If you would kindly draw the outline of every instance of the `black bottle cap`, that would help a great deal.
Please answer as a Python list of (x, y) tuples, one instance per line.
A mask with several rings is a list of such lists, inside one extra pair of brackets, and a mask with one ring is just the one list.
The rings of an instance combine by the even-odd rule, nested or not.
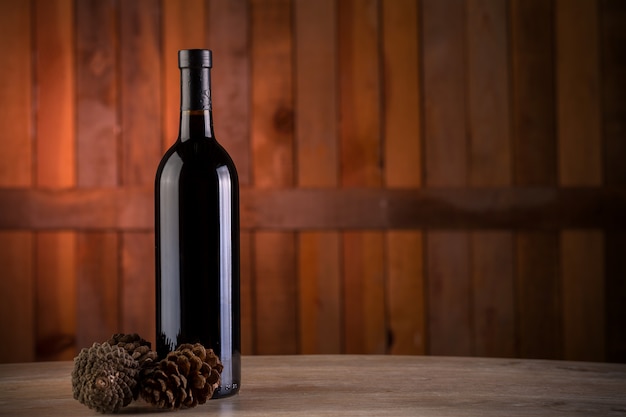
[(179, 68), (212, 68), (212, 54), (211, 50), (203, 49), (191, 49), (187, 50), (179, 50), (178, 55)]

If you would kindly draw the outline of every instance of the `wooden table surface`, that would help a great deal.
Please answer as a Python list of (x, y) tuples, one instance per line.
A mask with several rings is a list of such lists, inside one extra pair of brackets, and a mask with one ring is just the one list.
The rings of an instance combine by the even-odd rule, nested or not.
[[(248, 356), (243, 358), (243, 381), (239, 396), (213, 401), (195, 408), (173, 412), (180, 416), (411, 416), (626, 416), (626, 364), (616, 364), (530, 360), (413, 356), (320, 355), (316, 356)], [(100, 415), (72, 399), (70, 374), (73, 367), (72, 361), (0, 365), (0, 416), (32, 416), (63, 417)], [(156, 410), (141, 402), (135, 402), (121, 410), (121, 414), (154, 415)]]

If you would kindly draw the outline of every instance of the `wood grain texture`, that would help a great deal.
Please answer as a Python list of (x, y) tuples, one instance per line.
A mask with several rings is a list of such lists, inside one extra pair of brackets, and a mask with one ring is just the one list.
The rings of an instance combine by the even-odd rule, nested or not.
[(507, 186), (511, 184), (513, 171), (512, 166), (513, 153), (511, 139), (511, 122), (509, 68), (509, 48), (507, 37), (509, 28), (507, 16), (507, 3), (499, 0), (472, 0), (467, 3), (466, 13), (467, 35), (467, 80), (467, 126), (469, 138), (468, 149), (468, 183), (472, 186)]
[(384, 234), (380, 232), (372, 232), (355, 231), (342, 233), (342, 249), (343, 305), (345, 348), (345, 353), (354, 354), (381, 354), (387, 352), (388, 334), (385, 304), (386, 293), (384, 248)]
[(341, 268), (340, 255), (340, 235), (335, 232), (300, 232), (298, 243), (298, 286), (299, 354), (343, 352), (343, 322)]
[(559, 242), (557, 233), (547, 232), (534, 232), (519, 232), (516, 237), (515, 245), (516, 249), (516, 303), (518, 323), (519, 353), (523, 358), (562, 358), (563, 347), (562, 291), (559, 270)]
[[(623, 75), (626, 68), (623, 45), (626, 41), (626, 4), (613, 0), (601, 0), (600, 5), (600, 20), (602, 24), (600, 40), (601, 50), (602, 85), (602, 123), (604, 158), (604, 180), (606, 184), (624, 187), (626, 183), (626, 168), (621, 157), (626, 151), (624, 136), (626, 129), (626, 84)], [(606, 297), (607, 360), (626, 362), (626, 334), (620, 329), (626, 320), (626, 288), (624, 277), (626, 272), (625, 251), (626, 236), (622, 231), (607, 230), (605, 239), (606, 279)]]
[[(0, 227), (9, 267), (0, 304), (33, 325), (27, 329), (11, 324), (15, 337), (28, 341), (24, 351), (36, 360), (68, 358), (79, 343), (90, 344), (101, 336), (92, 329), (150, 328), (150, 297), (134, 302), (132, 294), (150, 292), (153, 263), (149, 240), (154, 228), (153, 177), (159, 155), (176, 139), (179, 120), (178, 49), (211, 48), (214, 54), (214, 116), (217, 138), (235, 158), (241, 181), (243, 351), (251, 354), (275, 347), (272, 334), (286, 338), (288, 351), (428, 353), (437, 344), (448, 350), (459, 336), (464, 354), (574, 358), (626, 362), (624, 270), (626, 215), (624, 43), (626, 39), (626, 8), (621, 0), (185, 0), (12, 0), (0, 2), (0, 79), (0, 121), (5, 127), (0, 134)], [(14, 312), (14, 293), (32, 296)], [(279, 294), (284, 305), (269, 302), (265, 294)], [(17, 360), (9, 352), (0, 361)]]
[(35, 80), (37, 87), (36, 144), (36, 182), (38, 187), (71, 187), (75, 185), (77, 172), (75, 122), (76, 113), (75, 98), (75, 56), (73, 45), (75, 41), (74, 9), (72, 0), (39, 0), (34, 3), (35, 11), (37, 60), (35, 67)]
[[(554, 1), (519, 1), (510, 3), (511, 25), (513, 141), (515, 151), (513, 180), (516, 185), (524, 186), (557, 184), (558, 179), (556, 127), (555, 119), (556, 109), (554, 62)], [(516, 236), (516, 261), (517, 313), (519, 317), (519, 333), (520, 353), (522, 357), (541, 357), (554, 358), (562, 355), (562, 297), (559, 272), (560, 258), (558, 234), (521, 231)]]
[[(466, 10), (464, 3), (453, 1), (425, 1), (422, 5), (423, 31), (424, 123), (424, 144), (426, 159), (424, 184), (428, 187), (462, 187), (468, 184), (468, 144), (466, 118), (465, 54)], [(468, 232), (428, 231), (425, 238), (426, 283), (428, 303), (428, 353), (433, 354), (473, 355), (473, 340), (469, 246), (470, 241)]]
[[(282, 0), (265, 2), (253, 0), (251, 7), (252, 48), (251, 53), (253, 65), (251, 73), (252, 89), (252, 132), (253, 166), (252, 177), (254, 186), (262, 188), (289, 187), (295, 183), (294, 160), (294, 121), (292, 49), (293, 37), (291, 22), (292, 3)], [(298, 352), (298, 308), (296, 248), (296, 237), (294, 233), (278, 232), (257, 232), (254, 237), (255, 299), (256, 354), (294, 353)]]
[(423, 234), (419, 232), (394, 230), (386, 233), (385, 241), (387, 257), (386, 262), (386, 297), (388, 340), (387, 352), (393, 354), (426, 354), (428, 341), (427, 324), (427, 314), (425, 289), (424, 250)]
[(380, 30), (377, 16), (378, 4), (377, 0), (347, 0), (339, 3), (338, 16), (339, 27), (338, 34), (340, 101), (341, 122), (340, 129), (340, 142), (341, 184), (348, 187), (361, 186), (380, 186), (382, 182), (381, 156), (382, 151), (381, 130), (381, 115), (380, 54), (377, 40)]
[[(337, 13), (334, 1), (314, 1), (294, 2), (295, 44), (295, 88), (298, 93), (295, 98), (297, 117), (295, 129), (298, 187), (337, 187), (339, 174), (338, 127), (337, 36)], [(306, 232), (298, 233), (299, 349), (301, 353), (326, 353), (341, 352), (343, 348), (340, 237), (336, 232)]]
[[(497, 0), (475, 0), (467, 3), (466, 13), (467, 35), (467, 126), (469, 134), (468, 153), (468, 184), (475, 187), (510, 186), (512, 181), (512, 160), (509, 63), (507, 3)], [(515, 327), (514, 264), (513, 234), (507, 230), (495, 231), (478, 230), (470, 233), (471, 299), (473, 334), (473, 350), (475, 355), (508, 357), (516, 355)]]
[(601, 137), (600, 74), (598, 16), (598, 2), (581, 0), (568, 1), (558, 0), (555, 5), (556, 55), (555, 59), (556, 75), (559, 170), (559, 183), (564, 186), (600, 186), (603, 180), (602, 163), (603, 154)]
[[(570, 416), (599, 417), (618, 413), (625, 405), (623, 393), (626, 388), (626, 366), (621, 364), (583, 363), (560, 361), (542, 361), (478, 358), (428, 357), (424, 356), (300, 355), (296, 356), (247, 356), (242, 358), (243, 384), (240, 395), (222, 400), (210, 401), (195, 408), (184, 410), (185, 416), (231, 416), (234, 410), (243, 415), (258, 416), (322, 416), (335, 415), (358, 416), (477, 416), (496, 417), (511, 413), (532, 417)], [(34, 415), (44, 410), (49, 417), (66, 417), (83, 416), (91, 411), (71, 397), (71, 362), (0, 365), (0, 413), (17, 417)], [(121, 412), (144, 416), (154, 415), (154, 409), (142, 402), (133, 402)], [(372, 383), (372, 375), (378, 376), (378, 383)], [(426, 377), (428, 384), (420, 390), (415, 388), (423, 385)], [(383, 385), (387, 390), (381, 394)]]
[(295, 184), (294, 165), (294, 118), (292, 58), (291, 3), (284, 0), (253, 1), (251, 8), (252, 30), (252, 114), (253, 184), (258, 187), (287, 187)]
[(560, 234), (561, 274), (561, 280), (563, 299), (563, 328), (564, 358), (571, 360), (602, 361), (606, 359), (606, 307), (605, 260), (604, 256), (605, 250), (604, 232), (597, 230), (588, 231), (572, 230), (565, 230)]
[(607, 184), (626, 186), (626, 166), (622, 163), (623, 159), (619, 156), (626, 154), (626, 141), (623, 140), (626, 129), (626, 92), (626, 80), (623, 76), (626, 64), (624, 57), (623, 46), (626, 41), (626, 26), (624, 22), (626, 18), (626, 4), (618, 0), (601, 0), (599, 4), (599, 20), (602, 25), (600, 29), (600, 53), (602, 76), (601, 97), (604, 170), (604, 179)]
[(295, 250), (293, 234), (281, 232), (255, 232), (254, 237), (254, 263), (255, 267), (254, 284), (255, 306), (254, 304), (255, 348), (255, 354), (294, 354), (298, 352), (298, 330), (297, 305), (298, 301), (297, 284), (297, 266), (295, 260)]
[(241, 334), (241, 344), (242, 354), (247, 355), (253, 354), (255, 350), (255, 305), (254, 303), (255, 297), (253, 275), (254, 268), (253, 245), (253, 234), (247, 231), (240, 231), (240, 272)]
[(81, 34), (76, 39), (76, 96), (77, 183), (78, 187), (92, 187), (96, 186), (113, 187), (119, 184), (119, 163), (118, 158), (119, 144), (118, 109), (117, 102), (118, 98), (117, 47), (118, 43), (116, 3), (112, 1), (85, 0), (76, 3), (76, 19), (77, 31)]
[(516, 307), (514, 236), (513, 232), (508, 230), (494, 231), (484, 231), (470, 232), (471, 260), (471, 282), (473, 341), (474, 354), (478, 356), (501, 357), (518, 357), (516, 334), (517, 319), (516, 312)]
[[(422, 186), (422, 117), (420, 72), (418, 3), (411, 1), (381, 2), (383, 50), (384, 119), (384, 182), (387, 187), (407, 187), (416, 188)], [(398, 354), (423, 354), (426, 350), (427, 337), (426, 326), (426, 306), (424, 288), (423, 234), (419, 231), (407, 231), (393, 230), (385, 234), (386, 313), (388, 340), (387, 352)]]
[(168, 149), (175, 141), (178, 136), (180, 108), (180, 71), (178, 67), (178, 51), (183, 49), (204, 48), (208, 47), (208, 42), (206, 36), (207, 21), (206, 0), (201, 0), (162, 0), (161, 5), (161, 60), (163, 91), (162, 95), (163, 105), (162, 146), (163, 150)]
[(427, 353), (435, 355), (453, 355), (470, 356), (474, 354), (472, 303), (472, 288), (469, 252), (470, 245), (469, 232), (436, 231), (427, 233), (426, 238), (426, 266), (427, 280), (426, 287), (428, 303), (428, 340)]
[[(555, 6), (556, 26), (557, 112), (558, 134), (559, 184), (563, 186), (599, 186), (603, 183), (600, 98), (600, 76), (598, 16), (598, 2), (584, 1), (556, 1)], [(604, 360), (606, 343), (605, 330), (605, 281), (604, 236), (602, 230), (563, 230), (560, 235), (561, 278), (563, 298), (563, 316), (564, 358), (574, 360)]]
[[(119, 262), (121, 266), (119, 274), (119, 302), (119, 332), (128, 333), (137, 333), (156, 346), (155, 325), (155, 273), (154, 252), (154, 234), (149, 232), (127, 232), (121, 234)], [(108, 280), (115, 279), (113, 275)]]
[[(618, 187), (590, 188), (525, 188), (507, 187), (462, 189), (453, 187), (449, 188), (393, 189), (359, 188), (333, 189), (253, 189), (245, 188), (241, 190), (242, 229), (266, 229), (290, 231), (303, 229), (340, 230), (369, 229), (525, 229), (558, 231), (563, 228), (593, 229), (600, 228), (625, 229), (626, 191)], [(23, 229), (136, 230), (150, 231), (153, 226), (153, 189), (126, 187), (122, 188), (55, 190), (0, 189), (0, 229)]]
[(557, 151), (555, 115), (554, 36), (554, 0), (512, 0), (510, 4), (511, 40), (511, 69), (513, 125), (512, 136), (515, 151), (514, 160), (514, 179), (517, 184), (526, 186), (555, 184), (557, 180)]
[[(0, 157), (0, 185), (6, 187), (27, 187), (33, 185), (33, 156), (31, 80), (32, 74), (31, 46), (32, 39), (30, 18), (32, 11), (30, 2), (1, 2), (0, 7), (0, 53), (5, 57), (0, 68), (0, 77), (3, 81), (0, 86), (0, 122), (3, 126), (0, 138), (3, 148)], [(35, 313), (35, 280), (33, 267), (34, 253), (34, 240), (33, 233), (26, 231), (3, 231), (0, 235), (0, 261), (3, 266), (3, 275), (0, 281), (0, 292), (4, 300), (0, 303), (0, 329), (4, 340), (13, 340), (13, 343), (7, 342), (0, 348), (0, 362), (30, 361), (35, 359), (36, 318)]]
[(118, 266), (120, 262), (118, 250), (119, 246), (119, 237), (117, 233), (109, 232), (86, 232), (77, 234), (77, 244), (78, 248), (77, 259), (77, 335), (76, 339), (77, 349), (91, 346), (95, 342), (100, 342), (108, 340), (112, 334), (121, 332), (120, 307), (120, 283)]
[(121, 2), (119, 18), (120, 32), (120, 112), (122, 159), (120, 166), (120, 183), (130, 186), (149, 186), (153, 184), (157, 166), (161, 157), (161, 131), (162, 109), (160, 84), (161, 80), (160, 64), (161, 60), (160, 34), (161, 30), (157, 1), (150, 0), (139, 2)]
[(31, 42), (31, 24), (30, 17), (32, 12), (30, 2), (3, 2), (0, 6), (0, 52), (4, 57), (3, 64), (0, 69), (0, 77), (3, 81), (0, 87), (0, 122), (3, 127), (2, 137), (3, 151), (0, 155), (0, 186), (7, 187), (28, 187), (33, 183), (32, 166), (33, 161), (32, 142), (32, 88), (31, 84), (32, 74), (32, 65), (30, 49)]
[(37, 261), (34, 267), (35, 272), (36, 314), (36, 344), (37, 360), (68, 360), (73, 358), (76, 352), (77, 316), (77, 240), (76, 233), (66, 231), (56, 232), (40, 232), (36, 234), (35, 248)]
[(247, 0), (226, 1), (216, 0), (209, 0), (208, 33), (208, 44), (213, 51), (212, 88), (213, 115), (217, 139), (226, 149), (233, 159), (237, 169), (240, 185), (245, 186), (251, 184), (251, 162), (250, 129), (251, 112), (250, 81), (250, 6)]
[(4, 299), (0, 306), (0, 331), (11, 338), (12, 342), (0, 343), (0, 362), (28, 362), (36, 359), (35, 342), (36, 331), (35, 300), (35, 279), (32, 261), (34, 245), (33, 233), (22, 231), (1, 231), (0, 236), (0, 261), (3, 266), (3, 277), (0, 281), (0, 293)]
[[(34, 1), (35, 41), (36, 58), (35, 76), (37, 108), (35, 129), (36, 135), (36, 155), (35, 178), (37, 186), (57, 189), (75, 186), (77, 174), (75, 124), (76, 111), (75, 100), (75, 52), (73, 46), (75, 41), (74, 4), (71, 0)], [(76, 235), (72, 231), (37, 233), (35, 237), (36, 315), (36, 344), (37, 360), (54, 360), (71, 359), (75, 353), (76, 333)]]
[[(380, 187), (383, 183), (381, 160), (382, 156), (382, 139), (380, 63), (381, 57), (377, 42), (381, 30), (378, 16), (379, 2), (368, 0), (351, 0), (339, 3), (338, 16), (339, 27), (338, 36), (340, 78), (339, 83), (341, 122), (340, 129), (341, 177), (340, 184), (349, 187)], [(384, 353), (387, 348), (387, 335), (385, 306), (384, 233), (370, 231), (352, 231), (342, 234), (344, 328), (346, 353)], [(361, 206), (358, 210), (367, 211), (367, 206)]]
[(464, 3), (453, 0), (425, 0), (422, 4), (422, 32), (424, 115), (425, 185), (432, 187), (443, 186), (463, 186), (467, 184), (467, 136), (465, 118), (466, 91), (465, 86), (465, 38), (466, 24)]

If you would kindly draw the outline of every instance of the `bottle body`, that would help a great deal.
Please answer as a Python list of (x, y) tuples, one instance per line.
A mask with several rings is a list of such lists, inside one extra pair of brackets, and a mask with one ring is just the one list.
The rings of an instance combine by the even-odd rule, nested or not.
[[(220, 387), (215, 391), (214, 398), (232, 395), (239, 391), (241, 370), (240, 357), (239, 239), (239, 190), (237, 174), (232, 159), (213, 137), (210, 109), (187, 109), (181, 108), (181, 133), (173, 146), (167, 151), (158, 167), (155, 182), (156, 296), (157, 352), (161, 358), (182, 343), (201, 343), (207, 348), (213, 349), (224, 365)], [(194, 88), (193, 83), (182, 88)]]

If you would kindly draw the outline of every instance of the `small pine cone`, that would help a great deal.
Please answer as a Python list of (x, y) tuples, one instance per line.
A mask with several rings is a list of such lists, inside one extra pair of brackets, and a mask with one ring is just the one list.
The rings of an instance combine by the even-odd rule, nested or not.
[(90, 348), (83, 348), (74, 361), (74, 368), (72, 374), (73, 397), (88, 407), (102, 413), (112, 413), (129, 404), (134, 397), (133, 392), (137, 383), (136, 378), (138, 371), (138, 362), (123, 348), (105, 343), (101, 344), (96, 343)]
[(140, 337), (137, 333), (129, 334), (118, 333), (113, 335), (107, 342), (108, 344), (124, 348), (134, 359), (138, 361), (140, 368), (143, 368), (153, 362), (156, 362), (158, 356), (156, 352), (151, 350), (151, 343)]
[(220, 374), (223, 368), (219, 359), (212, 350), (207, 350), (200, 344), (184, 344), (172, 352), (171, 352), (152, 369), (141, 382), (140, 393), (145, 401), (163, 409), (192, 408), (209, 400), (220, 383)]

